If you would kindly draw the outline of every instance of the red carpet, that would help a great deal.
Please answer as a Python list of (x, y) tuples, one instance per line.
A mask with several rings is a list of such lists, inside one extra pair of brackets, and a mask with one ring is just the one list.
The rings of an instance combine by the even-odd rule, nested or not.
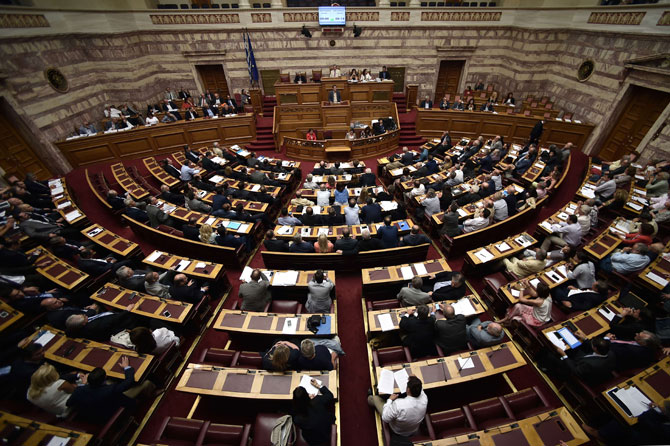
[[(373, 413), (366, 403), (366, 393), (370, 385), (368, 360), (361, 302), (361, 278), (359, 273), (337, 274), (337, 296), (339, 335), (347, 355), (340, 360), (340, 424), (342, 445), (375, 445), (377, 436)], [(265, 410), (278, 411), (289, 409), (289, 404), (278, 404), (270, 402), (244, 401), (205, 397), (193, 417), (224, 423), (252, 423), (256, 412)], [(488, 380), (485, 386), (479, 381), (430, 392), (429, 411), (442, 410), (511, 391), (501, 376)], [(77, 169), (67, 175), (67, 181), (73, 191), (77, 192), (79, 204), (91, 221), (99, 222), (118, 234), (140, 243), (145, 254), (155, 248), (137, 239), (129, 229), (123, 226), (101, 206), (90, 191), (84, 175), (84, 169)], [(165, 416), (187, 416), (196, 396), (169, 389), (139, 437), (138, 442), (150, 442)], [(532, 233), (538, 221), (554, 212), (572, 198), (581, 180), (586, 158), (582, 153), (574, 153), (570, 170), (558, 193), (551, 198), (549, 205), (542, 209), (539, 217), (523, 228)], [(508, 373), (509, 378), (518, 390), (537, 384), (557, 403), (556, 399), (531, 365)], [(213, 346), (223, 348), (228, 340), (228, 335), (208, 328), (196, 347), (188, 362), (194, 362), (204, 348)], [(227, 275), (233, 286), (230, 296), (236, 297), (240, 270), (228, 270)], [(154, 182), (140, 160), (123, 162), (127, 165), (136, 165), (150, 182)], [(108, 179), (112, 178), (108, 163), (89, 167), (90, 171), (103, 171)], [(251, 261), (250, 267), (263, 267), (261, 255), (258, 251)], [(453, 270), (460, 269), (463, 259), (458, 257), (448, 259)], [(477, 290), (481, 290), (481, 277), (467, 277)], [(312, 170), (313, 162), (302, 162), (303, 177)], [(428, 258), (439, 258), (439, 253), (431, 246)], [(415, 112), (401, 115), (401, 123), (406, 119), (414, 119)], [(376, 172), (376, 159), (367, 159), (366, 163)], [(234, 345), (237, 349), (245, 347), (235, 341)], [(268, 338), (267, 345), (273, 341)]]

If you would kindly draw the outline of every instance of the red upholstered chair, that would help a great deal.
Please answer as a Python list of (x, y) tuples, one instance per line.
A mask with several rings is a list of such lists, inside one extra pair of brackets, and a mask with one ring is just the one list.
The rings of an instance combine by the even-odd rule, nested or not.
[(537, 108), (538, 106), (538, 102), (532, 102), (530, 105), (531, 108)]
[(514, 416), (506, 400), (501, 397), (497, 397), (473, 403), (467, 405), (472, 414), (474, 421), (480, 430), (489, 428), (512, 422), (515, 420)]
[(392, 347), (382, 348), (372, 350), (374, 367), (382, 367), (395, 364), (407, 363), (412, 362), (412, 358), (408, 348), (404, 346), (396, 346)]
[(435, 434), (437, 439), (450, 437), (474, 432), (479, 430), (467, 406), (464, 407), (431, 414), (429, 416), (431, 427)]
[(262, 359), (261, 355), (257, 352), (241, 351), (237, 357), (237, 361), (233, 363), (233, 366), (237, 367), (255, 369), (260, 369), (262, 365)]
[(493, 84), (489, 84), (487, 87), (486, 91), (490, 93), (492, 93), (494, 89), (494, 85)]
[(501, 311), (506, 305), (499, 298), (498, 291), (500, 288), (508, 283), (508, 280), (503, 273), (498, 272), (487, 276), (484, 278), (485, 286), (482, 292), (483, 296), (490, 302), (493, 304), (498, 304), (502, 306)]
[(540, 103), (541, 104), (545, 104), (549, 101), (549, 97), (545, 96), (541, 98)]
[(534, 96), (532, 95), (528, 95), (526, 99), (527, 102), (533, 102), (534, 98)]
[(290, 74), (280, 74), (280, 82), (285, 83), (290, 83)]
[[(300, 428), (296, 428), (297, 435), (297, 439), (294, 446), (309, 446), (307, 442), (303, 439)], [(331, 427), (331, 437), (330, 446), (337, 446), (337, 427), (334, 423)]]
[(386, 300), (372, 301), (367, 301), (367, 308), (371, 311), (376, 310), (391, 309), (400, 308), (400, 303), (398, 299), (390, 299)]
[(451, 94), (447, 94), (445, 95), (448, 102), (449, 101), (451, 100)]
[[(422, 421), (416, 434), (410, 438), (412, 443), (421, 442), (427, 442), (436, 439), (435, 434), (430, 423), (429, 418), (427, 414), (423, 421)], [(383, 429), (383, 433), (385, 440), (385, 445), (391, 445), (391, 431), (388, 423), (383, 422), (382, 425)]]
[(203, 439), (202, 446), (245, 446), (248, 444), (251, 427), (251, 424), (246, 424), (242, 426), (238, 425), (231, 425), (211, 423), (206, 431)]
[(256, 416), (252, 431), (252, 441), (251, 446), (267, 446), (271, 444), (270, 439), (271, 433), (277, 419), (281, 417), (281, 414), (271, 413), (258, 413)]
[(273, 313), (290, 314), (302, 314), (302, 305), (300, 302), (293, 300), (272, 300), (270, 306), (269, 311)]
[(567, 112), (565, 114), (564, 112), (562, 119), (565, 120), (572, 120), (573, 114), (574, 113)]
[(209, 364), (226, 367), (230, 367), (236, 364), (240, 355), (240, 351), (222, 349), (213, 347), (209, 347), (204, 349), (198, 358), (198, 362), (201, 363)]
[(202, 445), (203, 439), (210, 422), (201, 420), (190, 419), (175, 417), (165, 417), (162, 424), (154, 438), (153, 443), (158, 443), (173, 446), (198, 446)]
[(507, 402), (514, 416), (517, 420), (528, 418), (545, 411), (552, 407), (546, 398), (538, 387), (534, 386), (534, 387), (526, 389), (506, 395), (503, 397)]
[(507, 109), (507, 114), (513, 114), (515, 113), (515, 109), (511, 107)]
[(543, 116), (544, 120), (549, 120), (551, 117), (551, 113), (549, 112), (545, 112)]
[(553, 106), (553, 104), (551, 103), (546, 103), (544, 108), (547, 110), (551, 110)]
[(529, 109), (527, 109), (523, 111), (523, 115), (526, 116), (531, 116), (531, 112), (533, 112)]
[(321, 82), (322, 75), (322, 71), (320, 70), (312, 70), (312, 81), (315, 82)]
[[(242, 301), (242, 300), (238, 298), (233, 303), (231, 308), (232, 310), (236, 310), (241, 309)], [(268, 312), (270, 308), (271, 302), (269, 302), (265, 307), (263, 310), (263, 312)]]
[(332, 132), (332, 130), (324, 130), (323, 133), (323, 138), (324, 140), (333, 139)]

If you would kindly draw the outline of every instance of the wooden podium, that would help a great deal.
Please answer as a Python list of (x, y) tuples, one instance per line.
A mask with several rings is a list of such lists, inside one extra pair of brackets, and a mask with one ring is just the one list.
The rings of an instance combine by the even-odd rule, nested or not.
[(349, 101), (344, 101), (337, 103), (331, 103), (328, 101), (323, 101), (321, 105), (321, 110), (323, 126), (324, 129), (334, 128), (343, 129), (348, 129), (351, 121), (351, 107)]

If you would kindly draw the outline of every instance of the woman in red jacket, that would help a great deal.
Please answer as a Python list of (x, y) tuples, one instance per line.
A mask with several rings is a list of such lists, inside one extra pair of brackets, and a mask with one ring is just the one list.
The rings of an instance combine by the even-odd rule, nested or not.
[(647, 223), (641, 223), (638, 233), (629, 233), (622, 237), (622, 245), (627, 246), (632, 246), (637, 243), (643, 243), (648, 246), (652, 244), (653, 240), (652, 237), (654, 229), (653, 226)]

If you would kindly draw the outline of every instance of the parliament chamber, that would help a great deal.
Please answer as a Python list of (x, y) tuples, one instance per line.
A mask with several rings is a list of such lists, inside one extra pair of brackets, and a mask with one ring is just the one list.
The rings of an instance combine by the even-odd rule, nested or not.
[(390, 1), (196, 0), (97, 1), (9, 0), (0, 4), (0, 128), (0, 438), (4, 445), (344, 446), (447, 445), (626, 445), (670, 443), (670, 136), (669, 1), (605, 0)]

